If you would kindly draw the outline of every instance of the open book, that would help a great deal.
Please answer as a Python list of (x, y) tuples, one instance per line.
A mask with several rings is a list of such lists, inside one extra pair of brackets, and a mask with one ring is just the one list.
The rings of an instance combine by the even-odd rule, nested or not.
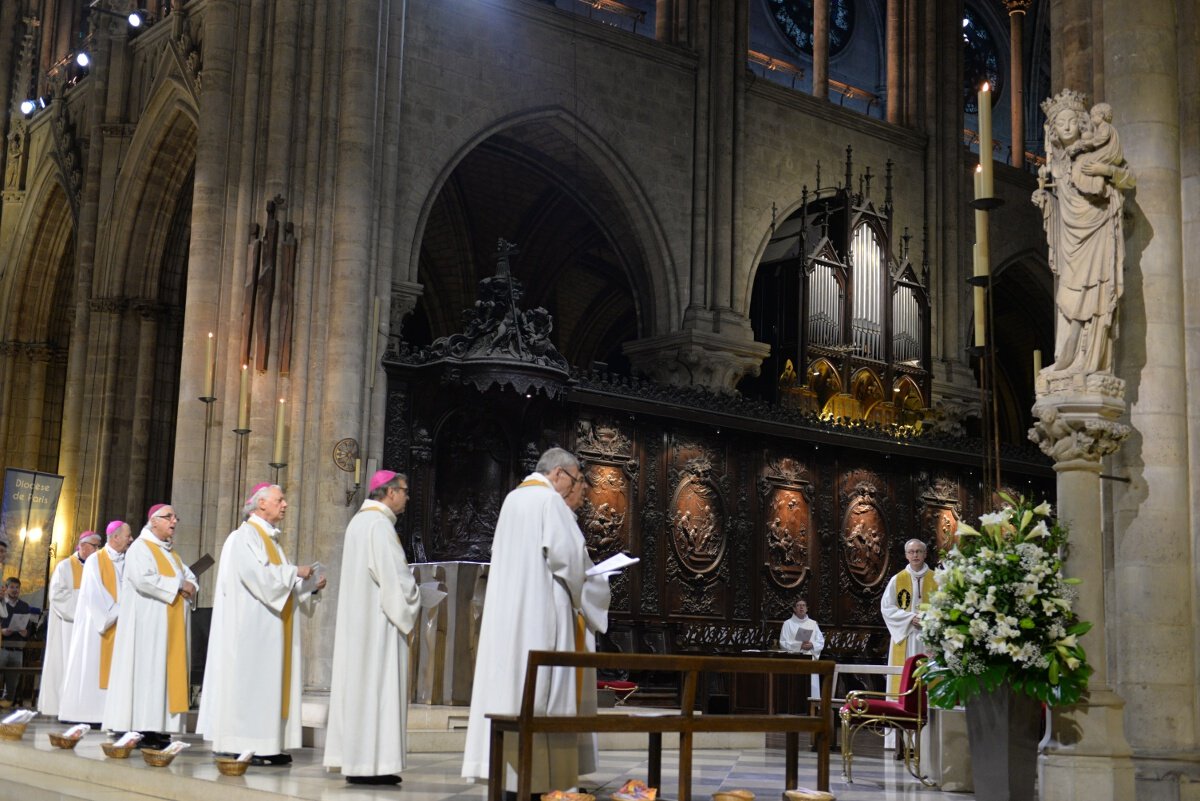
[(590, 577), (595, 576), (618, 572), (631, 565), (639, 563), (640, 559), (624, 553), (618, 553), (602, 561), (586, 571), (586, 575)]

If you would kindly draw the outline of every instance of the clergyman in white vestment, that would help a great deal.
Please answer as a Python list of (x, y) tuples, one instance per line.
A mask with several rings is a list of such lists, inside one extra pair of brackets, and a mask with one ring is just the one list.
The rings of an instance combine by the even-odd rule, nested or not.
[(405, 475), (384, 470), (376, 472), (369, 483), (369, 495), (347, 527), (344, 543), (333, 654), (331, 691), (324, 759), (325, 768), (340, 769), (348, 782), (357, 784), (396, 784), (405, 765), (409, 658), (408, 635), (415, 625), (420, 607), (420, 593), (394, 526), (407, 503), (408, 483)]
[[(806, 655), (815, 660), (820, 658), (825, 639), (819, 625), (807, 613), (807, 602), (803, 599), (796, 599), (793, 608), (793, 616), (783, 623), (780, 635), (780, 647), (786, 651)], [(811, 676), (810, 699), (820, 699), (820, 681), (818, 675)]]
[(85, 562), (59, 707), (59, 720), (72, 723), (83, 722), (98, 725), (102, 722), (107, 689), (111, 675), (112, 657), (120, 609), (119, 600), (125, 565), (125, 553), (133, 540), (130, 525), (116, 519), (106, 527), (107, 543)]
[(315, 601), (313, 593), (326, 585), (324, 576), (314, 577), (312, 565), (292, 565), (277, 538), (288, 503), (280, 486), (265, 483), (255, 486), (243, 507), (245, 522), (228, 536), (221, 550), (197, 731), (213, 743), (213, 752), (237, 754), (253, 750), (256, 765), (287, 765), (292, 761), (285, 751), (302, 745), (301, 708), (302, 674), (301, 612), (309, 614)]
[[(576, 613), (584, 615), (586, 648), (594, 651), (594, 633), (606, 631), (610, 597), (607, 576), (586, 577), (586, 571), (593, 565), (573, 511), (582, 504), (587, 483), (576, 456), (554, 447), (542, 455), (535, 470), (504, 501), (495, 532), (476, 663), (462, 775), (466, 778), (487, 779), (489, 771), (489, 714), (518, 714), (528, 654), (530, 650), (576, 650)], [(577, 786), (579, 775), (595, 771), (595, 739), (593, 735), (536, 734), (533, 738), (532, 790), (536, 793)], [(536, 714), (594, 714), (596, 706), (594, 671), (586, 671), (577, 698), (576, 671), (570, 668), (542, 669), (537, 681)], [(506, 789), (516, 791), (516, 737), (505, 737)]]
[[(920, 636), (920, 616), (919, 607), (936, 587), (933, 573), (925, 563), (927, 551), (925, 543), (913, 538), (905, 543), (905, 555), (909, 565), (890, 579), (881, 600), (881, 614), (892, 638), (888, 665), (902, 666), (906, 658), (924, 652), (924, 645)], [(888, 684), (888, 692), (898, 692), (900, 676), (891, 675)], [(889, 731), (885, 738), (885, 748), (895, 748), (894, 731)]]
[(51, 576), (48, 589), (49, 611), (43, 664), (37, 706), (38, 712), (51, 718), (58, 715), (76, 611), (85, 562), (101, 544), (101, 537), (93, 531), (86, 531), (81, 534), (75, 551), (57, 564)]
[(120, 592), (121, 610), (113, 654), (112, 667), (102, 723), (104, 729), (120, 732), (135, 730), (143, 733), (142, 746), (159, 749), (169, 743), (169, 733), (183, 733), (190, 699), (187, 632), (191, 601), (197, 593), (196, 577), (171, 549), (178, 518), (170, 505), (160, 504), (150, 508), (146, 525), (126, 552), (125, 569)]

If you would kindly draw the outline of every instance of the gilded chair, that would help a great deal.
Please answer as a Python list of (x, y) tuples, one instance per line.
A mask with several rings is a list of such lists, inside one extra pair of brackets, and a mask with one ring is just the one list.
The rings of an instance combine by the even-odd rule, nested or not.
[(908, 658), (904, 663), (898, 693), (861, 690), (848, 692), (845, 704), (841, 707), (843, 779), (852, 784), (853, 738), (863, 728), (881, 736), (896, 731), (899, 746), (903, 748), (905, 767), (912, 776), (927, 786), (936, 786), (921, 771), (920, 735), (928, 720), (928, 704), (924, 683), (913, 674), (927, 658), (923, 653)]

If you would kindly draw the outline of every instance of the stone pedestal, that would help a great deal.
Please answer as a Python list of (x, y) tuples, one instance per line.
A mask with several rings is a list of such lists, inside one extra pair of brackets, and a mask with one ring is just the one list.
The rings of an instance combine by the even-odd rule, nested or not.
[(1066, 564), (1066, 574), (1082, 579), (1076, 609), (1081, 619), (1094, 623), (1083, 642), (1094, 670), (1085, 702), (1053, 712), (1053, 739), (1041, 761), (1040, 798), (1058, 801), (1115, 801), (1134, 798), (1134, 769), (1123, 726), (1123, 700), (1109, 688), (1104, 595), (1105, 576), (1100, 479), (1101, 458), (1116, 451), (1131, 429), (1118, 421), (1125, 411), (1123, 381), (1109, 374), (1058, 373), (1047, 368), (1036, 379), (1037, 400), (1033, 409), (1036, 423), (1029, 436), (1055, 461), (1059, 517), (1071, 530), (1071, 545)]
[(718, 392), (733, 392), (738, 382), (746, 375), (758, 375), (763, 361), (770, 353), (770, 346), (753, 340), (753, 332), (747, 321), (741, 318), (733, 321), (729, 314), (713, 315), (711, 320), (697, 318), (684, 321), (694, 325), (683, 330), (630, 342), (624, 345), (624, 351), (636, 371), (658, 382), (674, 386), (700, 386)]

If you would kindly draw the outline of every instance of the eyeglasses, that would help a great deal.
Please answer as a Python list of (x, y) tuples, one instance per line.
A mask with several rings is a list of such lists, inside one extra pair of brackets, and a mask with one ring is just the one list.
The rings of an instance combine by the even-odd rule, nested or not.
[(582, 473), (575, 475), (570, 472), (566, 468), (562, 468), (565, 473), (571, 478), (572, 482), (572, 488), (574, 488), (578, 483), (582, 481), (586, 481), (585, 477)]
[(173, 520), (177, 522), (177, 523), (181, 521), (180, 517), (172, 513), (173, 514), (162, 514), (154, 515), (155, 518), (169, 520)]

